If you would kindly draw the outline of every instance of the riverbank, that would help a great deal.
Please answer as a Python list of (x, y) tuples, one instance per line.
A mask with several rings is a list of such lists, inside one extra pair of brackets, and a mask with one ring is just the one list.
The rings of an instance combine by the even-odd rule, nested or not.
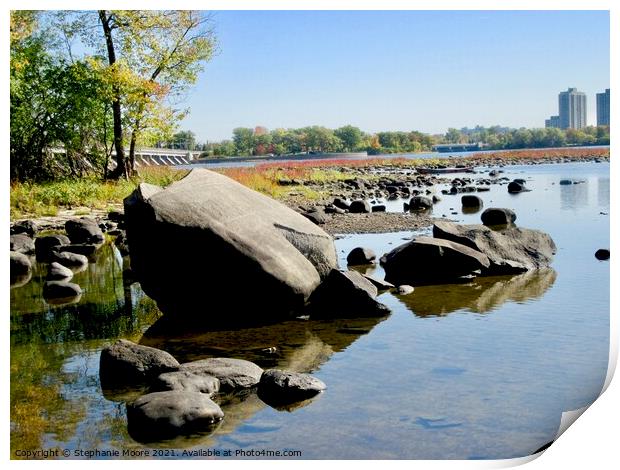
[[(334, 159), (262, 164), (254, 167), (213, 169), (255, 190), (281, 201), (290, 207), (305, 214), (315, 213), (314, 217), (329, 233), (375, 233), (399, 230), (415, 229), (432, 224), (432, 220), (424, 215), (406, 213), (386, 214), (381, 206), (401, 199), (406, 202), (414, 195), (441, 197), (440, 189), (451, 185), (457, 175), (459, 187), (482, 191), (494, 184), (507, 184), (501, 177), (502, 168), (508, 165), (530, 165), (575, 162), (600, 162), (609, 160), (609, 148), (557, 149), (481, 153), (462, 158), (442, 159), (372, 158), (353, 160)], [(11, 221), (34, 219), (43, 227), (52, 228), (63, 225), (66, 220), (73, 217), (87, 215), (103, 220), (108, 212), (122, 210), (122, 201), (141, 182), (165, 186), (185, 176), (188, 171), (165, 167), (142, 168), (137, 179), (105, 182), (91, 178), (45, 183), (12, 183), (11, 188)], [(477, 173), (454, 175), (421, 175), (416, 169), (422, 167), (440, 167), (448, 165), (472, 166), (478, 168)], [(333, 205), (335, 199), (368, 201), (368, 212), (350, 213)], [(491, 168), (495, 169), (493, 176), (488, 175)]]

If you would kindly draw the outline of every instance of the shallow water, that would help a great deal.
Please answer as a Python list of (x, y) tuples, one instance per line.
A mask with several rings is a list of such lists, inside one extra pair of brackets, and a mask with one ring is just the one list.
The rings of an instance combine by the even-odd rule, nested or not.
[[(603, 384), (607, 368), (609, 346), (609, 263), (595, 260), (594, 251), (609, 246), (609, 169), (608, 163), (505, 167), (503, 176), (525, 178), (532, 191), (510, 196), (505, 186), (492, 185), (491, 192), (479, 193), (487, 206), (510, 207), (517, 213), (517, 225), (548, 231), (559, 248), (551, 269), (515, 276), (478, 279), (468, 284), (418, 287), (407, 297), (384, 293), (379, 298), (393, 310), (388, 318), (324, 321), (294, 320), (280, 324), (230, 330), (198, 331), (170, 325), (136, 284), (123, 283), (123, 261), (111, 245), (101, 249), (97, 262), (73, 278), (85, 291), (78, 304), (52, 307), (40, 299), (42, 268), (38, 266), (30, 283), (11, 289), (11, 450), (55, 448), (87, 451), (116, 449), (135, 452), (158, 449), (166, 457), (183, 457), (182, 450), (230, 450), (234, 459), (236, 450), (300, 450), (302, 458), (477, 459), (518, 457), (532, 453), (555, 437), (562, 411), (583, 407), (597, 398)], [(312, 373), (328, 385), (327, 391), (298, 409), (277, 410), (265, 404), (254, 394), (222, 400), (225, 419), (211, 435), (181, 437), (171, 441), (141, 444), (127, 434), (124, 402), (133, 395), (101, 390), (98, 373), (99, 350), (120, 336), (168, 350), (182, 362), (212, 356), (233, 356), (252, 360), (264, 367), (279, 367)], [(357, 245), (372, 248), (379, 256), (413, 236), (411, 232), (384, 234), (349, 235), (335, 241), (342, 267), (348, 252)], [(462, 214), (459, 196), (444, 196), (433, 212), (466, 223), (478, 223), (480, 214)], [(560, 178), (584, 180), (580, 185), (559, 186)], [(391, 210), (400, 210), (403, 201), (395, 201)], [(381, 278), (380, 266), (368, 271)], [(275, 355), (262, 351), (275, 345)]]

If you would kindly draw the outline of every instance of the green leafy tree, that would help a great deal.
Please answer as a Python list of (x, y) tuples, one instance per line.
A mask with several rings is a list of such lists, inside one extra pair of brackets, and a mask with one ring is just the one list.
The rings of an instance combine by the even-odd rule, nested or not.
[(342, 142), (344, 150), (349, 151), (353, 151), (358, 149), (362, 141), (362, 131), (358, 128), (350, 125), (346, 125), (334, 131), (335, 136), (339, 138)]

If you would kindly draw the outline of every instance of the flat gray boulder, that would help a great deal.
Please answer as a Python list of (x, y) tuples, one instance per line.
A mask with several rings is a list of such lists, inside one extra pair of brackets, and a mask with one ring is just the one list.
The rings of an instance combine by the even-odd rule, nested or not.
[(437, 221), (433, 228), (433, 235), (438, 238), (455, 242), (471, 248), (487, 256), (490, 262), (489, 266), (483, 269), (483, 274), (488, 275), (514, 274), (549, 266), (556, 252), (555, 244), (549, 235), (541, 231), (510, 226), (500, 231), (493, 230), (483, 225), (462, 225), (445, 221)]
[(223, 392), (229, 392), (238, 389), (251, 388), (258, 384), (264, 370), (252, 362), (240, 359), (230, 358), (209, 358), (182, 364), (182, 369), (197, 374), (210, 375), (217, 378), (220, 384), (220, 390)]
[(100, 376), (102, 387), (107, 388), (122, 385), (138, 385), (151, 382), (163, 373), (179, 370), (180, 365), (174, 357), (165, 351), (156, 348), (140, 345), (124, 339), (120, 339), (113, 344), (103, 349), (100, 358)]
[(180, 370), (161, 374), (153, 383), (152, 389), (156, 391), (166, 391), (171, 390), (197, 392), (206, 394), (212, 396), (218, 392), (220, 387), (219, 379), (211, 375), (204, 373), (196, 372), (188, 370)]
[[(132, 268), (145, 293), (155, 299), (163, 313), (195, 315), (210, 310), (204, 307), (213, 295), (227, 299), (228, 315), (282, 317), (302, 308), (310, 294), (338, 262), (332, 237), (302, 215), (282, 204), (217, 173), (203, 169), (194, 169), (183, 179), (163, 189), (142, 183), (124, 202), (127, 234)], [(243, 285), (244, 294), (239, 296), (239, 285)]]
[(75, 269), (80, 270), (88, 266), (88, 258), (83, 255), (71, 252), (62, 252), (56, 251), (51, 253), (50, 257), (50, 261), (58, 263), (66, 267)]
[(313, 318), (347, 318), (383, 316), (391, 312), (388, 307), (375, 299), (379, 291), (376, 286), (357, 271), (343, 271), (334, 269), (326, 279), (315, 291), (309, 299), (308, 311)]
[(275, 369), (265, 370), (262, 376), (258, 388), (259, 397), (268, 404), (272, 403), (284, 403), (301, 401), (312, 397), (322, 392), (327, 388), (325, 383), (309, 374), (293, 372)]
[(414, 285), (427, 284), (457, 281), (461, 276), (474, 275), (479, 271), (489, 267), (490, 263), (487, 256), (467, 246), (447, 240), (420, 236), (394, 249), (382, 258), (382, 263), (386, 273), (385, 279), (389, 282), (399, 285), (403, 284)]
[(223, 419), (224, 414), (218, 405), (205, 394), (197, 392), (179, 391), (175, 390), (150, 393), (141, 397), (127, 405), (128, 432), (139, 441), (146, 441), (157, 440), (174, 437), (178, 435), (208, 431)]

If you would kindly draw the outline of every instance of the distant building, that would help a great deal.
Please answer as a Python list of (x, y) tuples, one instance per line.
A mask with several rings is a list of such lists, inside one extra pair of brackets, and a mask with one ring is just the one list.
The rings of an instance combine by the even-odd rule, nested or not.
[(560, 126), (560, 119), (559, 115), (555, 115), (557, 116), (552, 116), (548, 119), (545, 120), (545, 128), (559, 128)]
[(563, 129), (573, 128), (574, 129), (579, 129), (587, 126), (587, 110), (586, 97), (585, 93), (577, 91), (577, 88), (568, 88), (568, 90), (564, 92), (560, 92), (558, 101), (559, 103), (559, 127)]
[(610, 89), (606, 89), (604, 93), (597, 93), (596, 96), (597, 120), (597, 126), (610, 126)]

